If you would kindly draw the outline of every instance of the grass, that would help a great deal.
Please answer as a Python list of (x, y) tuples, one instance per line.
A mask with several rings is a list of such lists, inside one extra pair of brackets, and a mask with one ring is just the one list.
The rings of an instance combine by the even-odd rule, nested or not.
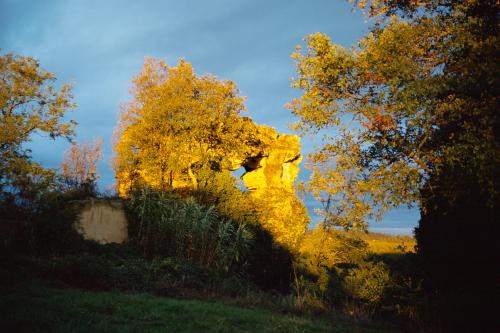
[(340, 320), (334, 322), (316, 318), (277, 313), (269, 310), (239, 307), (212, 301), (184, 300), (153, 296), (148, 294), (140, 294), (109, 292), (95, 292), (72, 289), (57, 289), (38, 282), (27, 281), (8, 286), (4, 285), (0, 289), (0, 330), (6, 332), (213, 332), (379, 332), (383, 331), (363, 325)]

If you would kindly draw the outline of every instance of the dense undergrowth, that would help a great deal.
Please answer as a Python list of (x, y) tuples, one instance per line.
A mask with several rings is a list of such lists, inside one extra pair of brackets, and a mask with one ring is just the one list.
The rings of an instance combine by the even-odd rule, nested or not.
[(355, 234), (317, 228), (306, 233), (299, 249), (291, 251), (275, 243), (272, 236), (244, 212), (233, 196), (222, 198), (208, 205), (195, 193), (159, 192), (147, 187), (138, 188), (125, 203), (129, 221), (129, 242), (122, 244), (101, 245), (84, 239), (75, 229), (76, 212), (83, 199), (89, 195), (78, 191), (48, 192), (37, 203), (36, 213), (20, 228), (2, 240), (2, 269), (45, 281), (59, 287), (69, 287), (97, 291), (146, 292), (161, 296), (222, 300), (239, 305), (263, 307), (285, 313), (317, 315), (324, 318), (343, 318), (358, 322), (395, 322), (406, 331), (419, 331), (422, 327), (422, 296), (418, 280), (413, 280), (416, 261), (414, 254), (396, 246), (393, 253), (374, 253), (369, 244)]

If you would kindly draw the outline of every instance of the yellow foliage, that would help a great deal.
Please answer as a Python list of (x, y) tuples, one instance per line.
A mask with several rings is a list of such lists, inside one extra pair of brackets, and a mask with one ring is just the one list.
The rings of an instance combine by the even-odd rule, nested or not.
[(291, 250), (297, 250), (306, 231), (309, 221), (306, 208), (293, 192), (277, 189), (272, 190), (267, 190), (258, 196), (251, 196), (255, 205), (258, 219), (261, 225), (273, 235), (276, 242), (287, 247)]
[(362, 234), (358, 234), (368, 245), (369, 250), (374, 253), (380, 254), (389, 253), (402, 253), (415, 252), (416, 241), (414, 237), (408, 236), (391, 235), (372, 233)]
[(134, 97), (133, 101), (127, 105), (121, 114), (116, 134), (114, 169), (116, 173), (119, 195), (125, 195), (134, 183), (145, 182), (158, 189), (188, 186), (195, 187), (197, 181), (194, 173), (197, 166), (209, 164), (215, 169), (229, 168), (234, 154), (243, 155), (249, 149), (245, 142), (250, 139), (253, 124), (239, 115), (245, 111), (244, 98), (238, 95), (238, 89), (232, 81), (221, 81), (210, 75), (198, 76), (194, 73), (192, 66), (182, 59), (176, 67), (169, 67), (163, 60), (157, 61), (151, 58), (146, 58), (142, 71), (133, 81), (132, 93)]
[(75, 105), (71, 100), (71, 85), (63, 84), (58, 90), (53, 83), (56, 79), (55, 75), (41, 68), (37, 60), (27, 57), (7, 54), (0, 57), (0, 193), (4, 189), (19, 186), (16, 182), (15, 178), (21, 175), (33, 175), (36, 170), (43, 173), (43, 168), (30, 160), (29, 151), (26, 147), (26, 142), (31, 141), (31, 135), (36, 132), (46, 134), (51, 138), (64, 137), (71, 139), (74, 134), (74, 127), (76, 123), (72, 121), (64, 122), (66, 112), (72, 109)]
[[(332, 43), (328, 36), (318, 33), (312, 34), (305, 39), (307, 46), (305, 50), (299, 47), (292, 57), (296, 60), (298, 76), (293, 82), (293, 87), (303, 90), (302, 96), (291, 101), (288, 106), (292, 113), (301, 117), (295, 128), (303, 132), (334, 128), (337, 137), (327, 137), (325, 146), (310, 156), (307, 166), (313, 171), (308, 188), (316, 198), (328, 205), (326, 220), (332, 224), (349, 228), (366, 228), (368, 219), (379, 219), (388, 208), (416, 202), (430, 161), (439, 158), (437, 153), (423, 149), (434, 125), (424, 119), (427, 115), (419, 95), (408, 91), (415, 80), (430, 80), (443, 60), (435, 54), (434, 48), (446, 39), (448, 31), (428, 20), (423, 19), (417, 23), (390, 17), (384, 28), (361, 39), (357, 48), (348, 49)], [(383, 12), (384, 1), (372, 1), (369, 6), (366, 1), (358, 1), (360, 7)], [(427, 93), (423, 87), (421, 94)]]
[(326, 289), (329, 281), (329, 271), (333, 269), (335, 265), (346, 263), (351, 263), (359, 261), (365, 257), (366, 253), (366, 243), (357, 238), (350, 237), (344, 232), (330, 229), (328, 230), (319, 226), (314, 229), (307, 232), (300, 246), (299, 251), (302, 265), (306, 268), (308, 272), (314, 274), (318, 279), (318, 286), (323, 293)]

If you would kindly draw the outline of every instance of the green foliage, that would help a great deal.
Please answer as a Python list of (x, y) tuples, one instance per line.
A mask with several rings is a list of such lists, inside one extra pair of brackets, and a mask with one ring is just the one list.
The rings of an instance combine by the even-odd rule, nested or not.
[[(132, 195), (133, 200), (139, 200), (132, 205), (136, 211), (133, 215), (130, 235), (137, 235), (135, 241), (139, 243), (139, 231), (148, 245), (139, 245), (146, 255), (151, 257), (152, 247), (158, 246), (158, 252), (165, 256), (172, 256), (189, 260), (225, 271), (240, 272), (245, 271), (249, 279), (263, 290), (272, 290), (284, 293), (289, 292), (292, 273), (292, 255), (289, 250), (277, 244), (271, 234), (261, 226), (257, 210), (251, 197), (236, 187), (235, 178), (228, 172), (218, 172), (201, 167), (196, 173), (199, 180), (197, 189), (181, 189), (166, 193), (160, 193), (153, 190), (144, 188)], [(148, 214), (153, 218), (143, 220), (142, 228), (137, 214)], [(138, 212), (139, 202), (146, 203), (141, 195), (148, 200), (146, 205), (141, 206), (144, 212)], [(172, 217), (162, 220), (162, 213)], [(203, 220), (207, 222), (202, 222), (201, 227), (196, 224)]]
[(62, 282), (72, 286), (92, 290), (114, 290), (151, 292), (163, 295), (182, 295), (183, 290), (194, 289), (200, 291), (217, 289), (221, 280), (216, 278), (215, 272), (204, 267), (169, 258), (165, 259), (147, 260), (136, 255), (114, 256), (107, 253), (100, 255), (89, 253), (85, 253), (77, 255), (70, 255), (50, 260), (39, 260), (34, 263), (40, 277)]
[(57, 177), (54, 170), (46, 170), (37, 163), (26, 160), (24, 161), (17, 161), (16, 166), (22, 164), (22, 169), (16, 171), (12, 170), (8, 171), (5, 177), (9, 178), (10, 185), (8, 190), (0, 193), (0, 216), (4, 218), (30, 220), (37, 212), (42, 204), (45, 196), (57, 189)]
[[(4, 246), (3, 250), (9, 253), (41, 255), (42, 256), (63, 255), (73, 253), (77, 253), (88, 246), (91, 242), (85, 241), (81, 234), (76, 231), (75, 224), (79, 207), (79, 200), (87, 197), (87, 193), (77, 190), (65, 192), (47, 190), (38, 192), (36, 198), (31, 198), (30, 201), (17, 199), (9, 205), (5, 205), (2, 214), (7, 219), (1, 219), (0, 223), (7, 231), (1, 236)], [(55, 186), (56, 182), (50, 186)]]
[(252, 235), (245, 225), (236, 223), (230, 220), (221, 218), (213, 206), (207, 208), (199, 204), (192, 199), (183, 200), (174, 196), (158, 192), (148, 187), (143, 187), (133, 194), (130, 203), (130, 211), (134, 216), (130, 228), (132, 241), (137, 244), (145, 256), (149, 258), (165, 257), (169, 256), (184, 259), (204, 266), (216, 268), (221, 271), (225, 272), (237, 270), (245, 265), (245, 257), (252, 243)]
[(45, 195), (36, 214), (30, 222), (33, 234), (33, 249), (35, 254), (40, 255), (58, 255), (72, 253), (77, 253), (83, 249), (85, 242), (82, 235), (76, 231), (75, 224), (77, 217), (78, 206), (73, 201), (73, 197), (68, 193), (52, 192)]

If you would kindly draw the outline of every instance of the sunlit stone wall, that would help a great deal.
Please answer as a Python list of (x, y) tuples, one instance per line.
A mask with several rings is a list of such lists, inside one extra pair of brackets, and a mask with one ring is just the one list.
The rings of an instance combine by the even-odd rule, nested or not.
[(122, 202), (118, 200), (107, 200), (91, 199), (84, 203), (81, 209), (77, 225), (77, 229), (86, 239), (93, 240), (101, 244), (116, 243), (122, 243), (128, 239), (128, 224)]

